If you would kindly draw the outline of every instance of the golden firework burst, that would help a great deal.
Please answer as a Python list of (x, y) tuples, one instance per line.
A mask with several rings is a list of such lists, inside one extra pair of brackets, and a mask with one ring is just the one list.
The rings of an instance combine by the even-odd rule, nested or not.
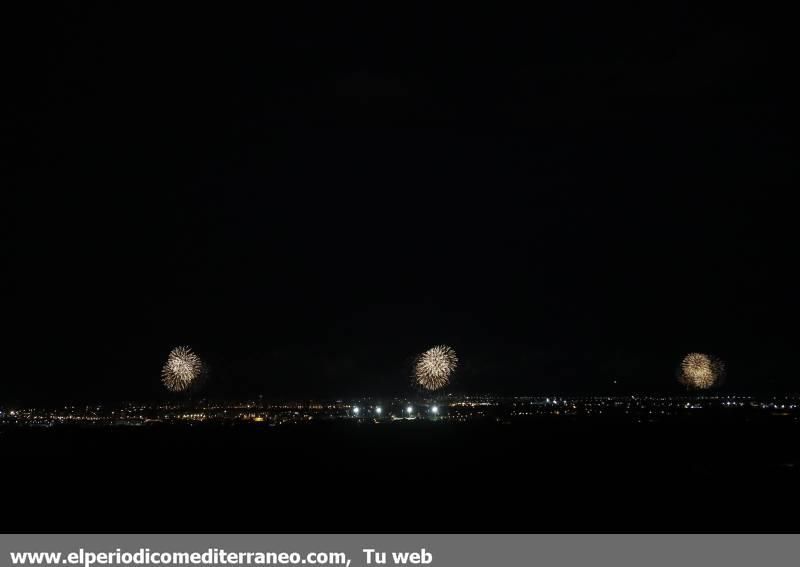
[(438, 345), (429, 349), (417, 357), (414, 367), (414, 377), (418, 385), (430, 391), (438, 390), (447, 385), (458, 364), (458, 359), (456, 353), (451, 347), (444, 345)]
[(188, 346), (180, 346), (173, 349), (170, 353), (162, 369), (162, 382), (168, 390), (175, 392), (182, 392), (188, 389), (193, 382), (203, 372), (203, 361)]
[(719, 385), (724, 375), (724, 365), (721, 360), (711, 355), (700, 353), (689, 353), (682, 360), (679, 371), (679, 382), (690, 389), (704, 390)]

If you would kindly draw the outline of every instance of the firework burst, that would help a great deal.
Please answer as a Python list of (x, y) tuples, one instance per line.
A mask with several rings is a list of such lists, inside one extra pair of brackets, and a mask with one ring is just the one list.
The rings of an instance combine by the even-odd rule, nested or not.
[(188, 347), (184, 346), (180, 346), (173, 349), (170, 353), (162, 369), (162, 381), (166, 388), (173, 392), (181, 392), (186, 391), (197, 378), (202, 374), (204, 367), (202, 360)]
[(720, 384), (724, 376), (725, 369), (724, 364), (721, 360), (711, 355), (699, 353), (689, 353), (683, 359), (680, 366), (678, 379), (680, 383), (690, 389), (702, 390), (709, 389)]
[(417, 384), (423, 388), (430, 391), (436, 391), (447, 385), (458, 363), (458, 359), (455, 352), (451, 347), (444, 345), (438, 345), (429, 349), (417, 357), (414, 367), (414, 377)]

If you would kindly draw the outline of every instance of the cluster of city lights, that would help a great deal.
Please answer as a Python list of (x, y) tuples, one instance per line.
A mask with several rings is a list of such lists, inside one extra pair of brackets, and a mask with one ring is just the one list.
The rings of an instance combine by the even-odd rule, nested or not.
[[(353, 406), (351, 410), (351, 414), (355, 417), (359, 417), (361, 414), (361, 408), (358, 406)], [(438, 415), (440, 411), (438, 405), (433, 405), (429, 408), (429, 412), (434, 415)], [(412, 405), (408, 405), (405, 409), (405, 414), (411, 416), (409, 415), (414, 415), (415, 410)], [(383, 408), (380, 406), (376, 406), (373, 410), (374, 414), (379, 416), (383, 414)]]
[(501, 423), (532, 417), (567, 416), (610, 416), (632, 420), (639, 423), (656, 421), (671, 416), (692, 414), (707, 408), (723, 408), (727, 411), (763, 412), (784, 419), (800, 422), (800, 396), (773, 396), (763, 400), (744, 395), (723, 395), (704, 393), (673, 395), (561, 396), (448, 396), (446, 401), (420, 399), (416, 403), (399, 397), (380, 403), (368, 399), (289, 402), (239, 401), (175, 401), (156, 404), (130, 403), (107, 406), (97, 405), (42, 408), (0, 407), (0, 425), (46, 427), (77, 425), (119, 427), (158, 425), (167, 423), (191, 425), (195, 423), (246, 424), (265, 426), (351, 419), (361, 423), (387, 423), (395, 421), (424, 420), (459, 422), (470, 420), (495, 419)]

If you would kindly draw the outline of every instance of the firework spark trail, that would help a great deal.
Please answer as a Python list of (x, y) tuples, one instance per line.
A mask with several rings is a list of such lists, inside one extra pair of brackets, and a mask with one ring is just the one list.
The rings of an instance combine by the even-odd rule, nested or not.
[(451, 376), (457, 366), (458, 360), (456, 353), (451, 347), (444, 345), (438, 345), (431, 348), (419, 356), (415, 362), (414, 371), (414, 375), (417, 384), (426, 389), (432, 391), (440, 389), (448, 384)]
[(182, 392), (188, 389), (191, 384), (203, 372), (203, 361), (188, 347), (184, 346), (180, 346), (173, 349), (170, 353), (162, 370), (162, 382), (168, 390), (175, 392)]
[(721, 360), (710, 355), (699, 353), (689, 353), (684, 358), (681, 363), (679, 374), (679, 381), (688, 388), (702, 390), (711, 388), (721, 382), (724, 375), (724, 365)]

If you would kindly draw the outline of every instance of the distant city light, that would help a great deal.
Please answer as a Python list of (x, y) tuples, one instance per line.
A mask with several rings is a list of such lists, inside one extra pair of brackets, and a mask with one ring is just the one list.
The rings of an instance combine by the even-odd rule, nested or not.
[[(149, 423), (168, 423), (205, 422), (227, 424), (236, 421), (276, 426), (285, 424), (337, 420), (347, 416), (361, 421), (371, 413), (375, 424), (382, 424), (383, 407), (361, 398), (367, 405), (363, 407), (349, 401), (318, 401), (308, 400), (300, 402), (231, 401), (161, 402), (154, 404), (128, 403), (121, 405), (64, 406), (57, 408), (0, 408), (0, 428), (55, 426), (72, 423), (83, 423), (100, 427), (138, 426)], [(750, 409), (783, 416), (800, 411), (800, 396), (772, 396), (768, 399), (759, 399), (748, 396), (727, 396), (705, 395), (690, 399), (685, 394), (678, 396), (664, 395), (644, 396), (627, 394), (623, 396), (598, 396), (547, 398), (550, 404), (542, 405), (539, 397), (522, 397), (511, 399), (492, 396), (453, 398), (444, 402), (448, 410), (447, 421), (458, 422), (486, 418), (486, 407), (494, 407), (511, 417), (522, 416), (567, 416), (602, 416), (615, 409), (639, 424), (644, 420), (680, 418), (688, 412), (699, 413), (718, 407)], [(434, 425), (443, 412), (437, 402), (420, 400), (419, 410), (404, 398), (389, 400), (389, 417), (400, 418), (405, 415), (408, 420), (427, 418)], [(799, 412), (793, 418), (800, 419)]]

